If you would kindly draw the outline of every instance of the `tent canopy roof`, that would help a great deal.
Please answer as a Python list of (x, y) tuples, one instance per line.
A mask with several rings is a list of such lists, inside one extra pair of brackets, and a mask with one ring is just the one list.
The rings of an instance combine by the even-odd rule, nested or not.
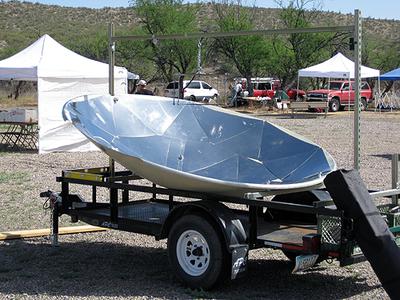
[[(341, 52), (331, 58), (321, 63), (307, 68), (301, 69), (298, 73), (299, 77), (313, 77), (336, 78), (355, 78), (354, 71), (355, 67), (355, 63), (343, 55)], [(361, 78), (379, 77), (380, 71), (378, 70), (363, 66), (361, 66), (361, 72), (360, 74)]]
[(382, 80), (400, 80), (400, 68), (398, 68), (381, 75), (380, 78)]
[[(53, 39), (49, 35), (45, 34), (35, 42), (23, 50), (8, 58), (0, 61), (0, 80), (30, 80), (35, 81), (39, 78), (107, 78), (109, 73), (108, 64), (89, 59), (74, 52), (66, 48)], [(115, 78), (127, 78), (127, 69), (120, 67), (115, 67)]]

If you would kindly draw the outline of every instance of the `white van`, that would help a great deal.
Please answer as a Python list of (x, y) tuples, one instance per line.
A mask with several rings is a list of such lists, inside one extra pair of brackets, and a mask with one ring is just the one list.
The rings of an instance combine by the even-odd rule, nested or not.
[[(183, 87), (184, 91), (183, 95), (184, 99), (187, 99), (193, 101), (201, 101), (208, 100), (212, 98), (216, 98), (219, 97), (219, 92), (209, 84), (203, 81), (193, 80), (194, 81), (184, 80), (183, 83)], [(179, 97), (178, 85), (178, 81), (173, 81), (168, 84), (165, 90), (164, 96), (168, 97), (177, 98)]]

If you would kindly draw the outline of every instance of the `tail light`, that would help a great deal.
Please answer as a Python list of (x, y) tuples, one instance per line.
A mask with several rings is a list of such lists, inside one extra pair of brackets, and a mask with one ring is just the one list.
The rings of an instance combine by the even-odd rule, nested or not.
[(303, 246), (305, 251), (309, 253), (318, 253), (320, 248), (321, 240), (321, 236), (316, 234), (308, 234), (302, 237), (303, 241)]

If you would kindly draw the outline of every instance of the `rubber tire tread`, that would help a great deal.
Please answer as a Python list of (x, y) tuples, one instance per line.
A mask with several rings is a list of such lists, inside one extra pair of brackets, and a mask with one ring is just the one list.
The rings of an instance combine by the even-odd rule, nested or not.
[[(186, 285), (191, 288), (209, 290), (225, 278), (227, 274), (226, 269), (227, 263), (227, 257), (222, 240), (213, 226), (204, 218), (197, 215), (186, 215), (177, 220), (170, 230), (168, 238), (168, 258), (173, 271), (176, 277)], [(191, 276), (184, 271), (180, 265), (176, 253), (176, 248), (177, 242), (182, 233), (188, 230), (195, 230), (202, 234), (206, 240), (210, 249), (210, 261), (207, 269), (201, 276)]]

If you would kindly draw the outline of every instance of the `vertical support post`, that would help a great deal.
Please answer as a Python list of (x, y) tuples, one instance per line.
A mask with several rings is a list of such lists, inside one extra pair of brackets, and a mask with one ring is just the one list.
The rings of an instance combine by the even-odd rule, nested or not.
[[(124, 189), (122, 192), (122, 202), (125, 204), (127, 204), (129, 200), (129, 191), (128, 189)], [(122, 181), (122, 183), (127, 184), (129, 184), (129, 180), (126, 180)]]
[[(399, 160), (400, 154), (393, 154), (392, 157), (392, 189), (396, 189), (399, 188)], [(392, 198), (392, 204), (397, 205), (398, 205), (399, 195), (393, 195)]]
[(109, 57), (109, 94), (114, 97), (114, 74), (115, 54), (115, 44), (113, 41), (114, 27), (113, 23), (110, 23), (109, 26), (108, 31), (109, 39), (109, 43), (108, 47), (109, 47), (108, 51)]
[(50, 205), (52, 205), (51, 218), (51, 227), (52, 225), (50, 237), (52, 247), (56, 247), (59, 246), (58, 240), (59, 228), (59, 203), (55, 202)]
[(92, 188), (92, 203), (96, 203), (97, 201), (97, 189), (95, 185), (93, 185)]
[(173, 195), (169, 195), (169, 203), (168, 201), (169, 205), (169, 210), (170, 212), (173, 208)]
[(183, 99), (184, 97), (184, 89), (183, 85), (184, 75), (182, 74), (179, 75), (178, 83), (178, 87), (179, 91), (178, 92), (179, 96), (178, 97), (179, 99)]
[(224, 88), (225, 94), (224, 99), (222, 104), (221, 102), (221, 98), (219, 98), (219, 100), (218, 105), (225, 104), (227, 104), (227, 101), (229, 94), (226, 93), (227, 89), (227, 75), (229, 74), (225, 73), (224, 74)]
[(118, 223), (118, 189), (115, 188), (111, 188), (110, 191), (110, 219), (112, 223)]
[(359, 170), (360, 168), (360, 103), (361, 75), (362, 38), (362, 24), (361, 13), (357, 8), (354, 12), (355, 18), (355, 32), (354, 30), (355, 56), (355, 92), (354, 115), (354, 169)]
[(156, 185), (155, 183), (152, 183), (152, 186), (154, 190), (152, 195), (152, 199), (155, 200), (157, 196), (155, 191)]
[[(64, 212), (68, 210), (69, 209), (68, 206), (70, 205), (69, 196), (69, 183), (67, 182), (62, 182), (61, 187), (61, 198), (63, 199), (62, 204), (62, 211)], [(64, 171), (62, 176), (64, 177)]]
[[(109, 94), (113, 97), (115, 93), (114, 88), (114, 75), (115, 55), (115, 44), (113, 41), (114, 27), (113, 23), (110, 23), (108, 28), (109, 40), (108, 50), (109, 54)], [(110, 176), (114, 178), (115, 168), (115, 163), (113, 159), (109, 157)]]
[[(114, 86), (114, 76), (115, 54), (115, 43), (113, 42), (114, 28), (113, 23), (110, 23), (108, 28), (109, 42), (109, 73), (109, 93), (112, 97), (115, 95)], [(118, 223), (118, 190), (114, 188), (110, 188), (110, 216), (111, 222)], [(115, 163), (114, 161), (110, 156), (109, 161), (109, 171), (111, 180), (115, 175)], [(115, 182), (112, 179), (111, 182)]]
[(202, 60), (201, 54), (202, 56), (202, 39), (201, 37), (198, 41), (198, 47), (197, 64), (197, 71), (198, 73), (202, 73), (201, 58)]
[(249, 245), (250, 243), (251, 247), (254, 247), (256, 242), (257, 236), (258, 227), (257, 216), (257, 207), (255, 206), (250, 205), (249, 210), (250, 229), (249, 240)]
[(378, 90), (376, 94), (375, 93), (374, 106), (374, 111), (376, 111), (376, 108), (377, 110), (378, 105), (382, 103), (381, 98), (381, 89), (380, 80), (380, 76), (379, 74), (378, 81)]

